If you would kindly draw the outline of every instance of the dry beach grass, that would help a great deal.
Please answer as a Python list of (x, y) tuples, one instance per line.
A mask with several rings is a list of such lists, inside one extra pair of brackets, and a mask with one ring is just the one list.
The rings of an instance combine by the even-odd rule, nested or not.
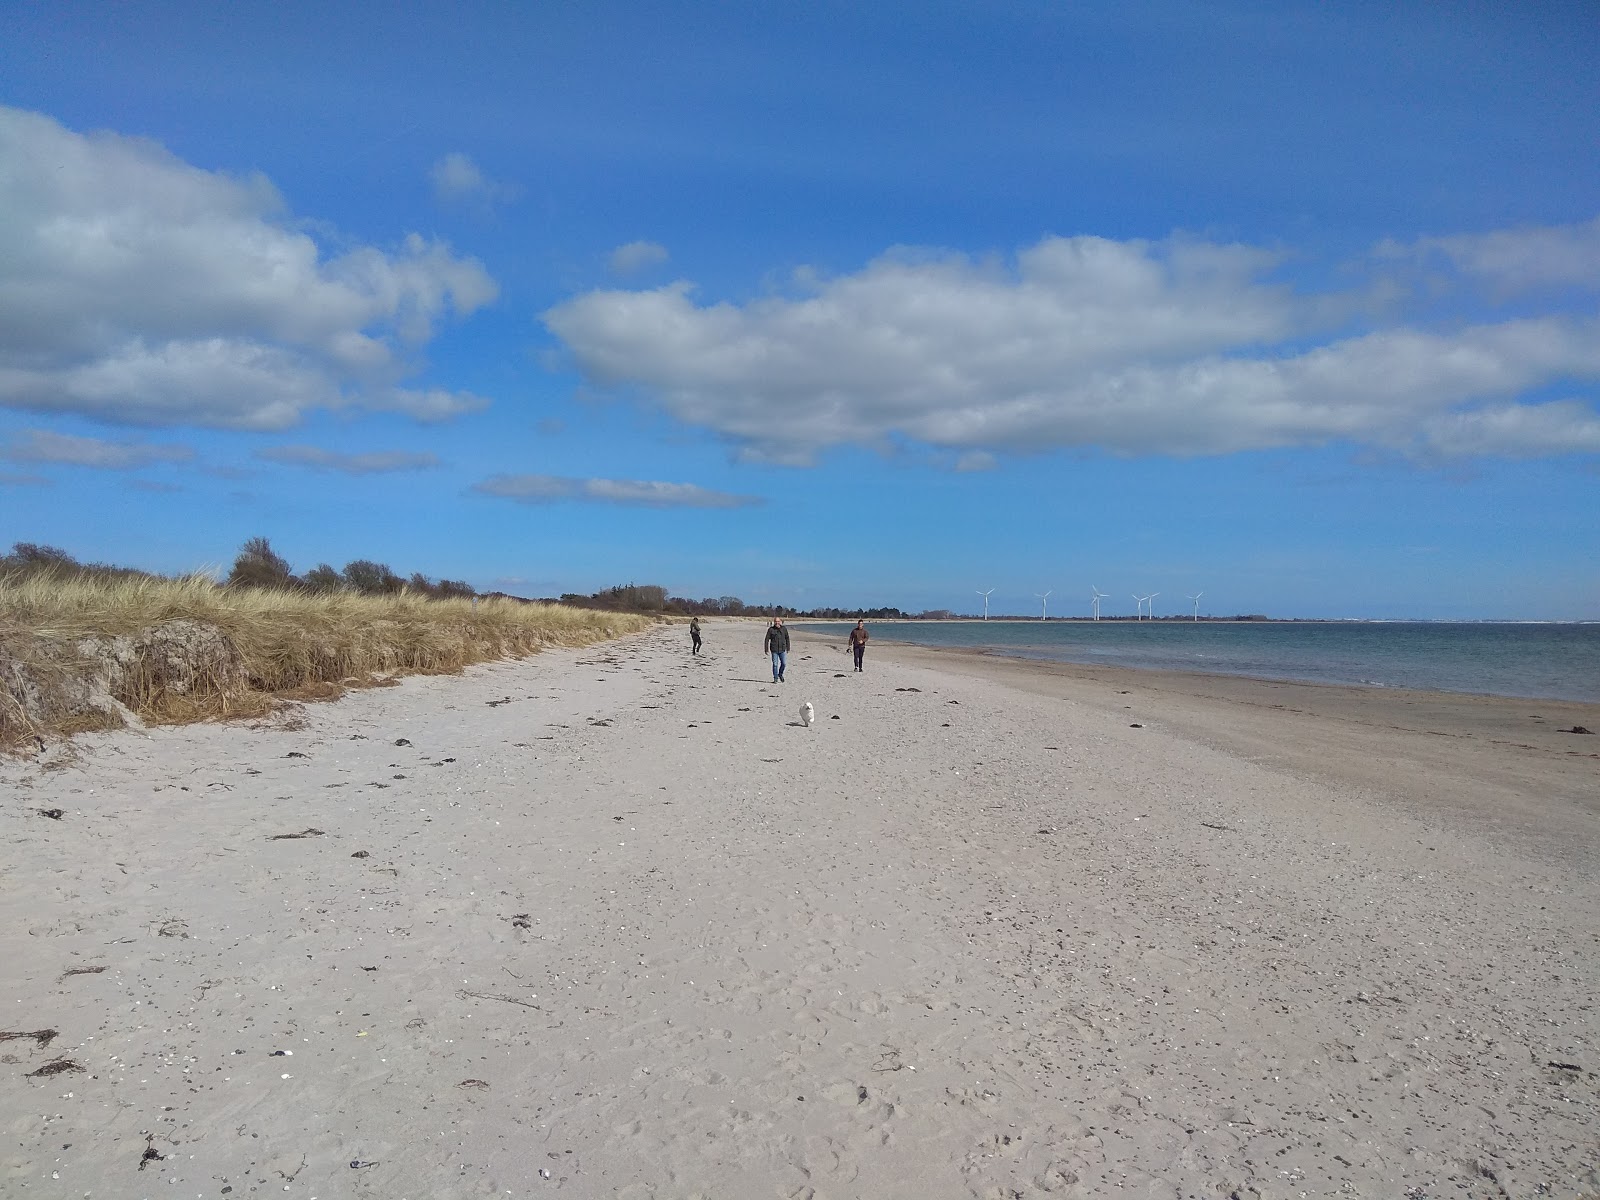
[(205, 575), (173, 579), (134, 575), (110, 578), (40, 574), (0, 580), (0, 746), (45, 733), (71, 733), (138, 722), (157, 723), (261, 714), (280, 697), (331, 698), (343, 689), (408, 674), (454, 672), (474, 663), (532, 653), (549, 646), (580, 646), (643, 629), (650, 618), (499, 599), (439, 600), (404, 593), (385, 596), (224, 587)]

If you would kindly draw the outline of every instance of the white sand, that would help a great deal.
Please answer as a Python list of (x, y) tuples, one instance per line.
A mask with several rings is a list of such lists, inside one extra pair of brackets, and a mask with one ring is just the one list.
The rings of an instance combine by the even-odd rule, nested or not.
[[(1003, 665), (959, 672), (873, 644), (864, 676), (834, 647), (798, 642), (785, 687), (771, 687), (758, 624), (707, 622), (707, 657), (692, 661), (683, 629), (372, 691), (304, 709), (301, 729), (212, 725), (80, 738), (77, 755), (1, 764), (0, 1031), (59, 1030), (47, 1048), (19, 1038), (0, 1044), (0, 1192), (7, 1197), (573, 1197), (1570, 1196), (1600, 1193), (1600, 886), (1596, 759), (1570, 757), (1516, 793), (1515, 822), (1438, 799), (1439, 779), (1396, 751), (1392, 772), (1344, 772), (1282, 761), (1259, 761), (1111, 685), (1009, 687)], [(26, 1073), (64, 1056), (85, 1069), (36, 1078)], [(800, 701), (815, 703), (817, 726), (799, 725)]]

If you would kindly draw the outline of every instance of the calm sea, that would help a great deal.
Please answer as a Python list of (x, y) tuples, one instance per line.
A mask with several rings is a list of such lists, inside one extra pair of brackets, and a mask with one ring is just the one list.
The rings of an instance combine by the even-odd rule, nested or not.
[[(1020, 658), (1331, 683), (1600, 702), (1600, 623), (1576, 624), (1348, 622), (1263, 622), (1099, 621), (1056, 622), (991, 620), (947, 622), (869, 621), (873, 637), (932, 646), (976, 648)], [(844, 634), (854, 622), (800, 622), (797, 627)]]

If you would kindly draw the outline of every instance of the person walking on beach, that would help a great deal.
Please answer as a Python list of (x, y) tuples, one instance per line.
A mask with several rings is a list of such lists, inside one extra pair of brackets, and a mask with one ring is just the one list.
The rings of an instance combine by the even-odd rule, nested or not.
[(790, 633), (783, 625), (782, 617), (774, 617), (773, 622), (766, 632), (764, 646), (771, 656), (774, 683), (785, 682), (786, 658), (790, 648)]
[(692, 641), (692, 653), (699, 656), (702, 646), (702, 637), (700, 625), (697, 617), (692, 617), (689, 629)]
[(858, 620), (856, 627), (850, 631), (849, 644), (854, 654), (854, 671), (863, 673), (863, 658), (869, 634), (864, 625), (864, 620)]

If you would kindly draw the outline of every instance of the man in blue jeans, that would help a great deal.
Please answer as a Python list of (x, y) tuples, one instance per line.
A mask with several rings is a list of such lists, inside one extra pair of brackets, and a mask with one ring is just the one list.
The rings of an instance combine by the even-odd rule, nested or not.
[(767, 629), (764, 646), (771, 656), (774, 683), (785, 682), (784, 676), (787, 654), (790, 648), (790, 633), (783, 625), (781, 617), (774, 617), (772, 625)]

